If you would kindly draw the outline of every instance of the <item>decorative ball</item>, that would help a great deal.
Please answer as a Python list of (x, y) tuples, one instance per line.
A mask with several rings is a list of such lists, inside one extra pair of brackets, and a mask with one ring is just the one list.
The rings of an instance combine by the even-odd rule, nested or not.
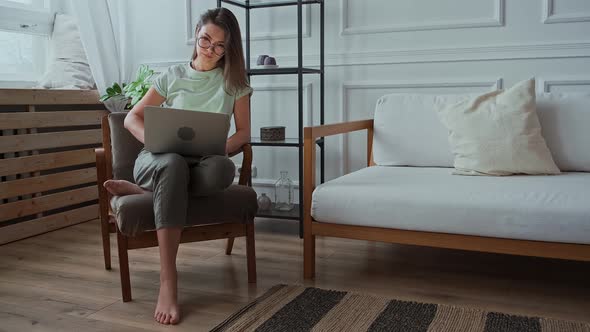
[(264, 59), (264, 65), (276, 65), (276, 59), (273, 57), (268, 57)]
[(269, 57), (268, 55), (259, 55), (257, 59), (257, 65), (264, 65), (265, 59)]

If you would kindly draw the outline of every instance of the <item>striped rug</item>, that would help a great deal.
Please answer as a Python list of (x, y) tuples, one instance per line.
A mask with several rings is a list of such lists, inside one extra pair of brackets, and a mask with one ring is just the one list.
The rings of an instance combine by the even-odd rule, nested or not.
[(288, 331), (363, 331), (378, 332), (382, 331), (403, 332), (423, 331), (428, 332), (448, 331), (465, 332), (509, 332), (513, 331), (534, 332), (561, 332), (565, 331), (582, 332), (590, 332), (590, 324), (545, 318), (519, 316), (473, 309), (434, 304), (400, 301), (348, 292), (308, 288), (300, 286), (277, 285), (212, 330), (216, 332), (257, 331), (263, 332)]

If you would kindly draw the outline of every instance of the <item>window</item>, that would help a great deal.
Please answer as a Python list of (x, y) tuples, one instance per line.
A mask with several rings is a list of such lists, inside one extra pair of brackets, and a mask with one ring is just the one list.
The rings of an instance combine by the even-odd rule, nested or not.
[(14, 7), (18, 7), (47, 8), (44, 6), (48, 5), (45, 0), (4, 0), (0, 1), (0, 6), (4, 6), (8, 7), (12, 6)]
[(53, 15), (50, 11), (48, 0), (0, 0), (0, 81), (4, 87), (21, 87), (32, 86), (44, 72), (48, 54), (48, 41), (52, 28)]

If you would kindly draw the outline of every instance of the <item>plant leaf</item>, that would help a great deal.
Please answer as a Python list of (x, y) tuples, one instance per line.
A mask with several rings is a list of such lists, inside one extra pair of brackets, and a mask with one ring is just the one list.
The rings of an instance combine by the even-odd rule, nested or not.
[(133, 106), (143, 98), (153, 84), (151, 79), (154, 75), (155, 71), (145, 64), (139, 65), (136, 75), (136, 79), (128, 83), (121, 83), (115, 82), (111, 87), (107, 88), (106, 94), (101, 97), (100, 101), (105, 101), (111, 98), (118, 96), (126, 97), (129, 101), (128, 108)]

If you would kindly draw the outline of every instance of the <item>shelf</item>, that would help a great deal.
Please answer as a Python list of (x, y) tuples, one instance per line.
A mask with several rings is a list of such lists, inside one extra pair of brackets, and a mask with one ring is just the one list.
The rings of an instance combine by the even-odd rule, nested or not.
[[(271, 0), (260, 1), (256, 1), (252, 4), (252, 0), (248, 6), (245, 0), (221, 0), (221, 2), (229, 4), (248, 9), (264, 8), (286, 6), (296, 6), (299, 2), (291, 0), (290, 1), (286, 0), (279, 0), (275, 1)], [(310, 4), (319, 4), (324, 0), (303, 0), (301, 3), (305, 5)]]
[(274, 203), (273, 203), (270, 210), (266, 211), (258, 211), (256, 217), (270, 218), (279, 219), (290, 219), (299, 220), (299, 204), (295, 204), (294, 208), (290, 211), (278, 211), (274, 210)]
[(276, 141), (264, 141), (259, 138), (261, 137), (252, 137), (250, 143), (253, 146), (281, 146), (298, 147), (299, 145), (299, 140), (296, 138), (288, 138), (284, 140)]
[[(303, 141), (304, 127), (302, 120), (304, 116), (304, 104), (302, 100), (303, 89), (301, 80), (303, 74), (319, 74), (320, 86), (319, 92), (320, 100), (319, 106), (320, 116), (320, 124), (324, 124), (324, 92), (325, 86), (324, 41), (325, 19), (324, 10), (325, 0), (217, 0), (217, 7), (221, 7), (225, 4), (239, 7), (244, 9), (246, 21), (246, 32), (245, 51), (248, 77), (251, 81), (253, 76), (272, 75), (296, 75), (299, 79), (297, 92), (299, 100), (296, 104), (298, 111), (297, 131), (291, 134), (297, 134), (296, 138), (289, 138), (279, 141), (263, 141), (258, 137), (253, 137), (250, 142), (250, 146), (272, 147), (290, 147), (298, 153), (299, 159), (298, 165), (300, 174), (303, 170), (304, 145)], [(297, 21), (297, 61), (283, 64), (273, 67), (251, 65), (251, 37), (250, 33), (251, 25), (251, 9), (278, 7), (285, 7), (290, 6), (297, 13), (290, 13)], [(319, 65), (310, 64), (307, 68), (303, 64), (303, 41), (302, 30), (303, 18), (302, 5), (313, 5), (318, 3), (319, 19), (319, 41), (320, 61)], [(257, 217), (280, 219), (290, 219), (299, 221), (299, 236), (303, 238), (303, 224), (302, 205), (296, 205), (292, 211), (284, 212), (271, 210), (258, 212)], [(315, 141), (320, 151), (320, 174), (321, 182), (324, 182), (325, 141), (322, 137)], [(300, 203), (304, 201), (302, 185), (298, 193)]]
[[(266, 69), (250, 69), (248, 72), (249, 75), (271, 75), (294, 74), (298, 74), (298, 67), (284, 67), (286, 68)], [(321, 70), (317, 69), (306, 68), (302, 68), (303, 74), (321, 74)]]

